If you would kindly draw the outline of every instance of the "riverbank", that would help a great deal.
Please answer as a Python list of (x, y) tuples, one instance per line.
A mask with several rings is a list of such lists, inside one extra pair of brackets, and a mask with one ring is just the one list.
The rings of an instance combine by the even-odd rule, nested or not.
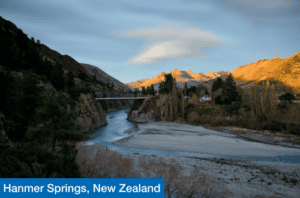
[[(270, 157), (294, 155), (300, 155), (300, 150), (297, 148), (293, 148), (280, 146), (269, 143), (267, 144), (245, 138), (239, 135), (221, 132), (205, 128), (201, 126), (195, 126), (187, 124), (164, 122), (152, 122), (150, 123), (138, 124), (138, 131), (134, 133), (134, 135), (112, 142), (112, 143), (124, 146), (146, 149), (162, 150), (169, 151), (195, 153), (204, 154), (208, 155), (227, 156), (259, 157)], [(126, 133), (130, 132), (133, 128), (132, 126), (130, 130), (125, 130)]]
[[(300, 192), (300, 164), (276, 162), (261, 161), (236, 160), (209, 158), (176, 156), (170, 155), (143, 155), (136, 153), (127, 153), (122, 156), (134, 160), (136, 170), (142, 171), (139, 165), (139, 161), (143, 156), (147, 159), (153, 158), (156, 160), (161, 159), (166, 163), (172, 163), (176, 162), (183, 167), (186, 174), (190, 174), (194, 167), (203, 173), (216, 177), (225, 184), (226, 188), (232, 191), (235, 197), (252, 197), (260, 195), (267, 197), (273, 196), (276, 197), (298, 197)], [(147, 148), (159, 150), (165, 150), (185, 152), (194, 152), (216, 154), (235, 154), (262, 156), (275, 156), (277, 152), (300, 151), (299, 149), (287, 147), (277, 146), (278, 142), (269, 140), (268, 144), (250, 141), (235, 134), (231, 134), (234, 130), (228, 131), (218, 128), (223, 131), (215, 131), (202, 127), (201, 132), (199, 127), (181, 123), (156, 122), (158, 123), (152, 123), (138, 124), (130, 129), (126, 130), (126, 134), (134, 132), (134, 135), (114, 142), (112, 143), (139, 148)]]

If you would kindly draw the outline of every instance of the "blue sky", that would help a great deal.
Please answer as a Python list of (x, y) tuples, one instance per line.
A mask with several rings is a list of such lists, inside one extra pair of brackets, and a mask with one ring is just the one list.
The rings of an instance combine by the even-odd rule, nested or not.
[(72, 57), (78, 62), (94, 65), (120, 81), (126, 83), (155, 76), (162, 72), (169, 72), (176, 68), (180, 70), (190, 70), (196, 73), (203, 73), (223, 71), (231, 71), (240, 66), (249, 64), (262, 59), (270, 59), (276, 56), (287, 58), (300, 51), (300, 0), (294, 0), (159, 0), (146, 1), (142, 0), (129, 0), (123, 1), (111, 0), (0, 0), (0, 14), (3, 18), (16, 24), (29, 38), (33, 37), (37, 40), (63, 55), (67, 54)]

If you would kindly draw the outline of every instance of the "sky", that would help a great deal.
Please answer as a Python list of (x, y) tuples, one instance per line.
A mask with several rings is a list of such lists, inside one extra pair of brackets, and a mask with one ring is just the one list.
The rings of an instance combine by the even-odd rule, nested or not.
[(281, 58), (288, 58), (300, 51), (300, 0), (294, 0), (159, 0), (144, 1), (138, 0), (37, 0), (0, 0), (0, 16), (13, 23), (31, 38), (37, 40), (63, 55), (69, 55), (78, 62), (94, 65), (113, 77), (124, 83), (153, 77), (162, 72), (170, 72), (176, 68), (183, 71), (190, 70), (195, 73), (205, 73), (223, 71), (232, 71), (240, 66), (250, 64), (262, 59), (271, 59), (277, 56)]

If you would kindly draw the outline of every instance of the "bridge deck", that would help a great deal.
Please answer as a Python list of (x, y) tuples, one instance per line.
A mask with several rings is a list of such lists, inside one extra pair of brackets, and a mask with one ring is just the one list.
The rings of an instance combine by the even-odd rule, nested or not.
[(128, 98), (125, 97), (123, 98), (96, 98), (96, 100), (106, 100), (119, 99), (145, 99), (149, 97), (126, 97)]

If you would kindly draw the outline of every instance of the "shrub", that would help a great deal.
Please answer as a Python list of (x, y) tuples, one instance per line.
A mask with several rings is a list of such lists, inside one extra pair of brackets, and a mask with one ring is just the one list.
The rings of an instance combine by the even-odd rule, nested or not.
[(288, 102), (292, 103), (291, 100), (295, 100), (295, 96), (289, 93), (286, 93), (282, 95), (279, 97), (279, 100), (284, 101), (290, 101)]
[(223, 184), (215, 178), (202, 173), (194, 168), (190, 175), (184, 175), (183, 168), (179, 164), (172, 161), (172, 164), (164, 163), (161, 158), (157, 160), (151, 156), (143, 156), (137, 163), (141, 169), (139, 172), (135, 170), (135, 164), (133, 160), (124, 158), (121, 154), (105, 150), (103, 146), (99, 145), (95, 145), (91, 150), (96, 150), (95, 154), (91, 156), (91, 151), (81, 144), (77, 144), (78, 153), (77, 156), (77, 162), (80, 166), (80, 170), (84, 178), (165, 178), (165, 197), (172, 197), (170, 196), (181, 197), (229, 197), (233, 195), (231, 191), (224, 188)]
[(192, 113), (188, 114), (188, 118), (187, 116), (188, 120), (188, 122), (192, 124), (195, 124), (199, 122), (199, 114), (195, 112), (190, 112)]
[(220, 105), (224, 104), (222, 102), (222, 97), (223, 96), (219, 95), (215, 98), (215, 104)]

